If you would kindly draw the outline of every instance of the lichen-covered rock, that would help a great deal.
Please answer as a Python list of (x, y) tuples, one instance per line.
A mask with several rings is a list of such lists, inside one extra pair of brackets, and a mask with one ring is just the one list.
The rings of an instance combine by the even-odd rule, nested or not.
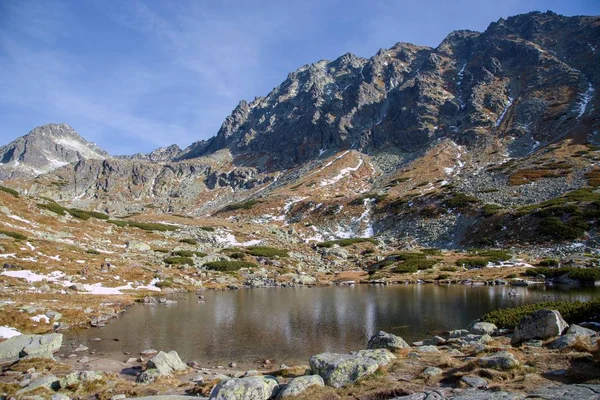
[(437, 376), (442, 374), (443, 372), (440, 368), (434, 367), (427, 367), (421, 372), (420, 376), (424, 378), (429, 378)]
[(55, 333), (43, 335), (22, 335), (14, 337), (0, 343), (0, 362), (11, 362), (27, 356), (34, 357), (51, 357), (52, 353), (58, 350), (62, 344), (63, 335)]
[(379, 331), (369, 339), (368, 345), (368, 349), (384, 349), (397, 350), (397, 349), (410, 348), (409, 344), (400, 337), (383, 331)]
[(38, 379), (30, 383), (26, 386), (16, 392), (17, 397), (22, 396), (26, 394), (31, 392), (40, 390), (45, 389), (49, 391), (59, 390), (59, 381), (57, 377), (53, 375), (49, 375)]
[(480, 358), (477, 362), (478, 365), (483, 368), (488, 368), (502, 370), (507, 370), (515, 367), (521, 364), (514, 355), (506, 351), (502, 351), (486, 357)]
[(461, 379), (461, 383), (462, 382), (468, 386), (474, 388), (485, 388), (488, 386), (488, 382), (485, 379), (478, 377), (463, 376)]
[(59, 380), (60, 387), (62, 388), (75, 387), (85, 382), (91, 382), (95, 381), (102, 380), (104, 376), (101, 372), (91, 371), (78, 371), (69, 374)]
[(285, 398), (299, 395), (309, 388), (315, 386), (324, 386), (324, 381), (322, 377), (318, 375), (306, 375), (308, 376), (303, 376), (292, 379), (281, 391), (278, 396), (278, 399), (281, 399)]
[(362, 350), (352, 353), (362, 357), (369, 358), (377, 362), (379, 366), (385, 366), (392, 362), (392, 361), (396, 359), (396, 356), (386, 349), (373, 349), (371, 350)]
[(326, 384), (335, 388), (339, 388), (351, 383), (366, 375), (374, 373), (379, 367), (378, 362), (370, 358), (349, 354), (324, 353), (312, 356), (309, 363), (313, 372), (321, 376)]
[(483, 335), (485, 334), (490, 335), (494, 335), (498, 330), (497, 326), (495, 324), (486, 322), (476, 322), (469, 327), (469, 332), (476, 335)]
[(513, 336), (511, 340), (511, 344), (516, 344), (529, 339), (548, 339), (560, 335), (567, 329), (568, 325), (557, 310), (551, 310), (543, 309), (535, 312), (530, 315), (525, 317), (521, 320), (516, 328)]
[(209, 399), (212, 400), (266, 400), (274, 398), (277, 394), (279, 389), (279, 384), (275, 378), (268, 376), (253, 376), (251, 377), (229, 379), (221, 382), (212, 390)]

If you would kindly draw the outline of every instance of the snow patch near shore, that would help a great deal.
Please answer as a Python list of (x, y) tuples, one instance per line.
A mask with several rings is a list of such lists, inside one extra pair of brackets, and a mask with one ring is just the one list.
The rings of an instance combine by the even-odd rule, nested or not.
[(228, 245), (233, 246), (242, 246), (244, 247), (257, 245), (261, 243), (261, 240), (252, 240), (244, 242), (239, 242), (232, 233), (228, 232), (224, 232), (223, 236), (215, 236), (215, 240), (219, 243)]
[(0, 338), (3, 339), (8, 339), (13, 337), (20, 336), (21, 334), (17, 329), (7, 326), (0, 326)]

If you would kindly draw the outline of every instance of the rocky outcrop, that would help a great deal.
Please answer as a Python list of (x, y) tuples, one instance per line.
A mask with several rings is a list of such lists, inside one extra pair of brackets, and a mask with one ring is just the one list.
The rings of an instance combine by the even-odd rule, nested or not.
[(269, 400), (276, 396), (279, 389), (279, 384), (275, 378), (267, 376), (253, 376), (249, 377), (224, 380), (219, 383), (211, 392), (209, 399), (212, 400)]
[(515, 330), (515, 331), (510, 343), (516, 344), (528, 339), (548, 339), (560, 335), (568, 328), (568, 324), (564, 320), (558, 311), (554, 310), (545, 310), (539, 310), (526, 317), (521, 320)]
[(565, 17), (550, 13), (535, 12), (500, 20), (491, 24), (485, 32), (460, 31), (449, 34), (437, 48), (400, 43), (368, 59), (346, 54), (333, 61), (324, 60), (299, 68), (270, 93), (249, 103), (242, 101), (225, 120), (216, 136), (206, 141), (195, 143), (179, 155), (179, 159), (189, 159), (227, 148), (242, 159), (262, 168), (288, 168), (315, 158), (322, 150), (399, 148), (405, 151), (421, 151), (438, 138), (451, 137), (471, 146), (487, 134), (506, 135), (515, 138), (515, 152), (531, 151), (534, 142), (571, 135), (588, 126), (599, 126), (590, 113), (598, 99), (594, 89), (600, 85), (600, 76), (594, 66), (598, 41), (598, 28), (593, 17)]
[(410, 347), (406, 341), (400, 337), (392, 334), (387, 333), (383, 331), (379, 331), (369, 339), (368, 345), (368, 349), (385, 349), (396, 350)]
[(46, 173), (83, 159), (104, 159), (109, 157), (108, 153), (94, 144), (89, 142), (82, 137), (69, 126), (65, 124), (48, 124), (34, 129), (27, 134), (4, 146), (0, 147), (0, 180), (15, 178), (32, 177)]
[(22, 335), (14, 337), (0, 343), (0, 363), (12, 362), (24, 357), (52, 357), (52, 353), (58, 350), (62, 344), (63, 335), (55, 333), (43, 335)]

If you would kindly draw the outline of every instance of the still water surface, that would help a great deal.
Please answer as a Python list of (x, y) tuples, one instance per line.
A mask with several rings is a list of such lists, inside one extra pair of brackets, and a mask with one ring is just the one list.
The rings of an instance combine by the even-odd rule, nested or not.
[[(428, 284), (418, 285), (371, 286), (311, 288), (275, 288), (203, 293), (206, 302), (199, 304), (197, 295), (187, 294), (177, 298), (179, 304), (172, 306), (152, 306), (137, 304), (102, 328), (96, 328), (70, 333), (67, 339), (86, 345), (102, 353), (123, 356), (124, 350), (135, 354), (145, 349), (176, 350), (184, 361), (197, 360), (203, 363), (226, 363), (231, 361), (250, 363), (265, 358), (280, 363), (306, 362), (310, 356), (325, 351), (344, 352), (365, 348), (369, 337), (381, 329), (401, 336), (409, 342), (426, 338), (441, 331), (464, 328), (473, 320), (494, 309), (547, 300), (590, 300), (600, 296), (600, 289), (588, 288), (566, 289), (541, 287), (516, 288), (520, 296), (511, 299), (507, 294), (511, 287), (473, 287), (461, 285), (440, 286)], [(101, 342), (89, 341), (97, 337), (102, 338)]]

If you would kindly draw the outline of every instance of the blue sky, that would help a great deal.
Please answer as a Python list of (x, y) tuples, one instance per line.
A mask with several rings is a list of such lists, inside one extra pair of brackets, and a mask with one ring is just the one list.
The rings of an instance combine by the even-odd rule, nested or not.
[(150, 151), (160, 146), (176, 143), (183, 147), (216, 134), (222, 122), (240, 100), (265, 95), (286, 78), (287, 74), (303, 65), (323, 59), (334, 59), (348, 51), (367, 58), (399, 41), (435, 46), (453, 29), (483, 30), (498, 18), (535, 10), (550, 10), (567, 15), (600, 15), (600, 1), (466, 0), (443, 1), (285, 0), (248, 1), (164, 0), (38, 0), (0, 0), (0, 144), (6, 144), (38, 125), (53, 122), (67, 122), (89, 140), (94, 141), (112, 154), (129, 154)]

